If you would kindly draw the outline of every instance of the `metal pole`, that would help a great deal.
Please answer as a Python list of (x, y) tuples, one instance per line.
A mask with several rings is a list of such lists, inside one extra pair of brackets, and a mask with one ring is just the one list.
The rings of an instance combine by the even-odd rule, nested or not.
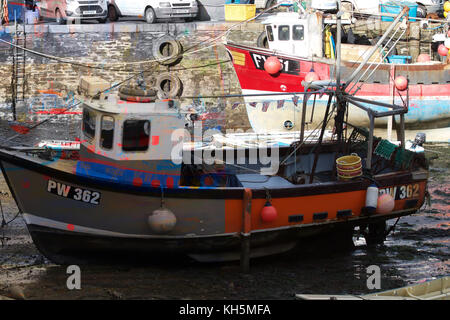
[(337, 88), (336, 88), (338, 92), (340, 91), (340, 87), (341, 67), (341, 34), (342, 30), (341, 21), (341, 0), (338, 0), (337, 3), (338, 7), (337, 20), (336, 43), (336, 80)]
[(370, 172), (372, 168), (371, 167), (373, 148), (373, 143), (374, 123), (374, 116), (370, 113), (369, 112), (370, 125), (369, 136), (368, 147), (366, 163), (366, 167)]

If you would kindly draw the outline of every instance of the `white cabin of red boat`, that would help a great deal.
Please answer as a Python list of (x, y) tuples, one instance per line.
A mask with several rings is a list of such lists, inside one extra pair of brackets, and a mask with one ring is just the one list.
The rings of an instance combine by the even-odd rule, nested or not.
[(265, 26), (269, 47), (271, 50), (304, 57), (323, 57), (323, 17), (321, 12), (316, 12), (312, 14), (307, 14), (303, 15), (295, 12), (283, 12), (269, 17), (261, 23)]

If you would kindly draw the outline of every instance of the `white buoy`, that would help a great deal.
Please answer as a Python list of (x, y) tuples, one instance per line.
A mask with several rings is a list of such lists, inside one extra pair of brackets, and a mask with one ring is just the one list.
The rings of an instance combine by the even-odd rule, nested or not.
[(161, 234), (169, 232), (175, 227), (177, 220), (175, 214), (171, 211), (163, 206), (154, 211), (148, 218), (148, 223), (152, 231), (156, 233)]
[(365, 206), (368, 208), (375, 210), (377, 208), (378, 198), (378, 188), (375, 184), (371, 184), (367, 189), (366, 196), (366, 202)]

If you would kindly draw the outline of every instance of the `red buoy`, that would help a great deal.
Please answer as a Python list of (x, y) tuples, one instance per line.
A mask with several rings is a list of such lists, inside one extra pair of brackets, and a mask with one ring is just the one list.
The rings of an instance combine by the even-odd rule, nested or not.
[(408, 85), (408, 81), (406, 77), (402, 76), (399, 76), (395, 78), (394, 82), (396, 89), (400, 91), (404, 91), (407, 87)]
[(389, 194), (385, 193), (378, 197), (377, 206), (376, 212), (382, 214), (386, 214), (392, 212), (395, 206), (395, 201), (393, 197)]
[(270, 222), (274, 221), (277, 217), (277, 212), (276, 208), (272, 206), (272, 204), (268, 201), (267, 201), (261, 212), (261, 217), (263, 222)]
[(446, 56), (448, 53), (449, 49), (443, 44), (441, 44), (440, 46), (439, 44), (438, 50), (438, 54), (441, 56)]
[(305, 79), (306, 82), (311, 82), (320, 80), (319, 76), (318, 75), (318, 74), (313, 71), (310, 71), (310, 72), (306, 74)]
[(417, 58), (417, 62), (427, 62), (431, 61), (431, 59), (429, 55), (424, 53), (422, 54), (420, 54)]
[(264, 68), (266, 72), (272, 75), (276, 74), (280, 71), (282, 67), (281, 63), (277, 57), (276, 56), (272, 56), (268, 58), (267, 58), (264, 64)]

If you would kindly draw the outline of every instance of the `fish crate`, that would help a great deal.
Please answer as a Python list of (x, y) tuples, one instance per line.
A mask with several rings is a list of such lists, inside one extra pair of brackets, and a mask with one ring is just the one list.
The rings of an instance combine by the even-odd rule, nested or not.
[(110, 83), (103, 79), (99, 77), (89, 76), (84, 76), (79, 79), (78, 93), (81, 94), (85, 95), (89, 97), (93, 97), (97, 96), (98, 93), (106, 90), (110, 88), (111, 87)]
[[(408, 2), (388, 2), (380, 5), (380, 9), (381, 13), (387, 13), (394, 14), (398, 15), (402, 10), (404, 6), (408, 6), (410, 10), (409, 9), (409, 13), (410, 21), (416, 21), (416, 19), (412, 19), (417, 17), (417, 10), (418, 6), (416, 3)], [(393, 21), (394, 19), (393, 17), (387, 16), (383, 16), (382, 14), (381, 19), (383, 21)]]
[(256, 5), (254, 4), (225, 4), (225, 20), (228, 21), (244, 21), (249, 19), (255, 17), (256, 13)]
[(406, 64), (410, 62), (412, 58), (412, 56), (393, 55), (392, 55), (387, 57), (389, 63), (394, 64)]

